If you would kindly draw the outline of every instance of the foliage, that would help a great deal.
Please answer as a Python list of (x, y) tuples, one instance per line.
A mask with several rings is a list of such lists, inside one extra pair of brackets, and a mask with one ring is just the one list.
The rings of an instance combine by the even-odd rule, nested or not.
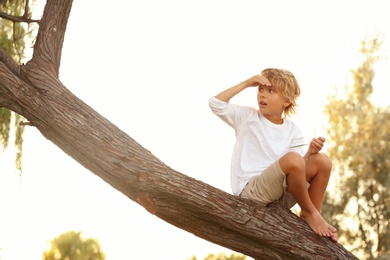
[(390, 217), (390, 196), (388, 189), (390, 182), (390, 131), (390, 108), (375, 107), (370, 101), (370, 97), (374, 90), (372, 83), (375, 75), (374, 68), (375, 63), (380, 59), (381, 36), (377, 35), (374, 39), (364, 39), (361, 44), (361, 52), (363, 60), (359, 68), (351, 72), (353, 73), (353, 87), (347, 85), (344, 89), (346, 96), (341, 96), (339, 92), (329, 97), (325, 112), (329, 118), (327, 129), (328, 135), (331, 142), (328, 152), (334, 163), (338, 178), (334, 195), (327, 197), (327, 203), (333, 205), (333, 217), (332, 224), (336, 225), (340, 234), (350, 244), (352, 252), (356, 255), (361, 255), (363, 259), (373, 259), (385, 254), (390, 251), (389, 221)]
[[(19, 62), (25, 57), (25, 43), (24, 38), (26, 34), (25, 27), (20, 23), (16, 23), (12, 21), (5, 19), (1, 19), (0, 24), (2, 29), (2, 33), (0, 33), (0, 47), (7, 51), (7, 52)], [(5, 1), (1, 6), (1, 11), (7, 14), (14, 16), (21, 16), (23, 9), (23, 4), (24, 0), (18, 0), (14, 1)]]
[[(229, 256), (227, 256), (223, 253), (221, 253), (217, 255), (211, 254), (210, 254), (205, 258), (202, 260), (247, 260), (247, 256), (240, 254), (233, 253)], [(191, 259), (187, 259), (190, 260), (197, 260), (196, 256), (193, 256)]]
[[(27, 26), (22, 23), (3, 18), (4, 19), (0, 19), (0, 26), (2, 30), (0, 34), (0, 47), (5, 50), (14, 58), (16, 62), (21, 63), (25, 57), (25, 53), (26, 39), (31, 37), (30, 25)], [(4, 149), (8, 148), (10, 135), (13, 130), (11, 126), (11, 122), (14, 121), (15, 136), (16, 158), (15, 163), (17, 169), (21, 175), (22, 165), (22, 156), (23, 148), (22, 150), (24, 126), (19, 124), (23, 121), (23, 117), (10, 111), (5, 108), (0, 108), (0, 145), (2, 145)], [(12, 1), (0, 1), (0, 10), (3, 16), (8, 15), (5, 17), (21, 17), (24, 15), (28, 17), (30, 13), (22, 14), (25, 10), (25, 5), (29, 2), (24, 0), (14, 0)]]
[(2, 144), (4, 149), (8, 147), (9, 138), (11, 121), (11, 111), (5, 108), (0, 108), (0, 144)]
[(99, 242), (93, 238), (83, 239), (80, 232), (69, 231), (60, 235), (57, 237), (52, 239), (50, 243), (50, 247), (43, 253), (42, 260), (103, 260), (106, 258), (104, 253), (102, 251)]

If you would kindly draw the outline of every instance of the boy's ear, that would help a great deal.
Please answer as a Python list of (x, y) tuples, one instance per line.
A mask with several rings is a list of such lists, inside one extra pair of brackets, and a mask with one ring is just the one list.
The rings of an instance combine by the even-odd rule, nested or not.
[(284, 104), (285, 107), (287, 107), (291, 105), (292, 104), (289, 99), (286, 99), (285, 103)]

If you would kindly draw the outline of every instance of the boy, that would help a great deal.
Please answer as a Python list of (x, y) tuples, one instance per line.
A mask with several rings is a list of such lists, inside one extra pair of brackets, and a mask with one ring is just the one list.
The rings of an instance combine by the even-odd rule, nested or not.
[[(325, 154), (320, 153), (325, 141), (323, 137), (313, 138), (305, 155), (302, 149), (304, 138), (300, 129), (295, 123), (286, 117), (295, 113), (297, 106), (296, 101), (300, 94), (299, 84), (292, 73), (283, 69), (268, 68), (262, 71), (260, 75), (256, 75), (228, 89), (209, 99), (209, 104), (212, 111), (235, 130), (236, 140), (233, 152), (231, 166), (231, 184), (234, 195), (254, 200), (264, 206), (271, 202), (281, 199), (286, 207), (290, 208), (297, 202), (301, 209), (300, 217), (305, 221), (315, 233), (321, 236), (330, 237), (333, 241), (337, 241), (336, 229), (327, 223), (320, 214), (323, 199), (330, 176), (332, 164), (329, 158)], [(248, 87), (258, 87), (258, 93), (257, 98), (259, 109), (242, 106), (233, 105), (229, 103), (230, 99)]]

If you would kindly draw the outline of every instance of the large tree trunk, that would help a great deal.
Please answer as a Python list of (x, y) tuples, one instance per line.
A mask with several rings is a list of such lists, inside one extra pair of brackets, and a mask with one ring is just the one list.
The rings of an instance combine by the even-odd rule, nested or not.
[(269, 207), (258, 207), (253, 202), (233, 196), (216, 188), (171, 169), (130, 137), (75, 96), (65, 88), (58, 78), (62, 46), (67, 22), (72, 4), (72, 0), (52, 0), (47, 3), (40, 26), (33, 57), (25, 66), (19, 66), (4, 51), (0, 49), (0, 106), (6, 107), (29, 119), (29, 124), (35, 127), (49, 140), (85, 167), (134, 201), (138, 203), (151, 213), (166, 221), (199, 237), (257, 259), (357, 259), (339, 244), (315, 235), (305, 222), (276, 202)]

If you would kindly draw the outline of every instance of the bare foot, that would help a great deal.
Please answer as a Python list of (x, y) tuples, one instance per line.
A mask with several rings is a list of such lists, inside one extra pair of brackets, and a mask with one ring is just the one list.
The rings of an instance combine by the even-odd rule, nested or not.
[(314, 211), (313, 213), (301, 211), (300, 216), (302, 219), (306, 221), (309, 226), (316, 234), (321, 235), (319, 236), (330, 237), (331, 241), (337, 242), (338, 239), (336, 233), (337, 230), (326, 222), (318, 211)]

